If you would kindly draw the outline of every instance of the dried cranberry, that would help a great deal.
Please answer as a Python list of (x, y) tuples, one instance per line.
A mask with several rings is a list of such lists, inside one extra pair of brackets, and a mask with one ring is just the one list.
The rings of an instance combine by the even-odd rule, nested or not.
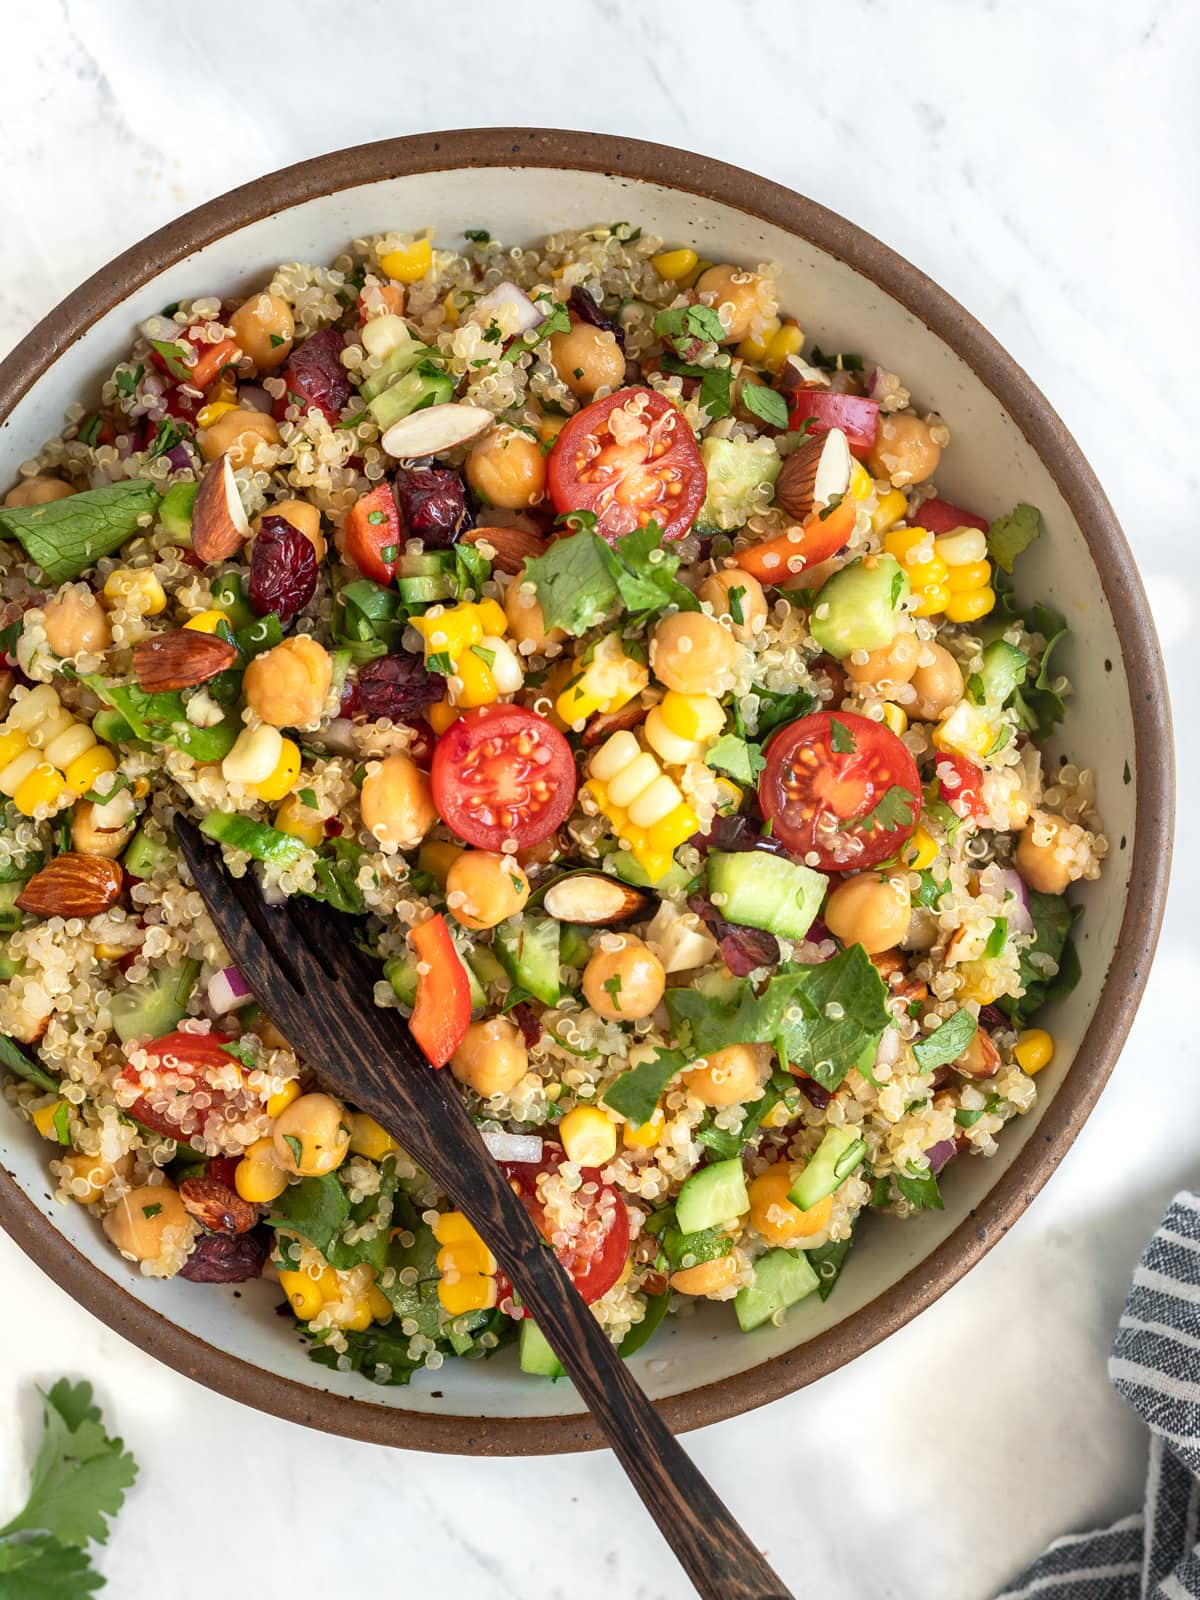
[(713, 937), (719, 941), (722, 959), (734, 976), (743, 977), (758, 968), (775, 966), (779, 962), (780, 952), (777, 939), (769, 932), (731, 923), (725, 919), (711, 902), (700, 895), (692, 895), (688, 901), (688, 907), (705, 923)]
[(994, 1029), (1006, 1029), (1012, 1026), (1011, 1020), (994, 1003), (980, 1007), (979, 1016), (979, 1021), (987, 1027)]
[(269, 1251), (269, 1235), (265, 1229), (257, 1228), (249, 1232), (234, 1236), (216, 1233), (201, 1235), (196, 1241), (191, 1254), (180, 1271), (181, 1276), (191, 1281), (213, 1283), (236, 1283), (260, 1277)]
[(253, 609), (261, 616), (276, 612), (282, 622), (288, 621), (311, 600), (316, 590), (318, 571), (314, 548), (308, 539), (283, 517), (272, 515), (263, 517), (260, 530), (253, 544), (248, 596)]
[(352, 388), (347, 372), (340, 359), (344, 344), (343, 334), (329, 327), (316, 333), (293, 351), (283, 374), (287, 390), (277, 403), (277, 411), (281, 415), (289, 403), (299, 402), (303, 411), (315, 406), (332, 422), (336, 422), (351, 398)]
[(829, 1105), (833, 1097), (832, 1092), (800, 1072), (794, 1072), (799, 1089), (816, 1109), (823, 1110)]
[(380, 657), (360, 667), (357, 680), (357, 713), (373, 721), (387, 718), (394, 722), (402, 721), (409, 714), (418, 712), (443, 695), (445, 679), (427, 670), (421, 657), (403, 651), (397, 654)]
[(782, 855), (788, 854), (781, 842), (772, 836), (765, 836), (760, 832), (761, 824), (756, 818), (740, 814), (718, 815), (708, 833), (694, 835), (689, 842), (703, 854), (712, 848), (722, 852), (739, 852), (759, 850)]
[(588, 291), (581, 286), (577, 285), (571, 289), (568, 299), (568, 309), (580, 321), (603, 330), (612, 332), (616, 335), (619, 346), (624, 350), (623, 329), (617, 321), (602, 310), (600, 305)]
[(543, 1032), (541, 1022), (532, 1008), (527, 1002), (522, 1001), (512, 1008), (510, 1015), (521, 1031), (526, 1048), (531, 1049), (539, 1043)]
[(429, 548), (448, 548), (473, 522), (466, 500), (466, 489), (461, 475), (453, 468), (423, 465), (397, 469), (394, 482), (395, 499), (408, 536), (419, 539)]

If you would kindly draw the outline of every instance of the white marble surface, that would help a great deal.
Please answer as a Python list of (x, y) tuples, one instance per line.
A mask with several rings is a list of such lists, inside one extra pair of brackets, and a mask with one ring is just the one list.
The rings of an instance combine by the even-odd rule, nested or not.
[[(211, 0), (199, 11), (132, 0), (48, 0), (6, 8), (0, 71), (0, 348), (6, 348), (85, 275), (152, 228), (228, 187), (330, 148), (411, 130), (510, 121), (589, 127), (686, 145), (763, 172), (831, 205), (891, 243), (955, 293), (1032, 373), (1091, 457), (1125, 525), (1153, 596), (1182, 728), (1193, 724), (1197, 601), (1194, 524), (1200, 483), (1192, 441), (1197, 172), (1194, 80), (1200, 13), (1181, 0), (849, 0), (824, 8), (752, 0), (602, 0), (506, 13), (477, 0), (421, 9), (368, 0), (342, 13), (342, 37), (323, 37), (340, 8), (293, 0), (286, 32), (278, 8)], [(763, 1411), (692, 1436), (694, 1454), (799, 1594), (964, 1600), (986, 1596), (1053, 1535), (1131, 1510), (1140, 1491), (1144, 1440), (1104, 1379), (1104, 1355), (1133, 1264), (1168, 1195), (1197, 1178), (1197, 931), (1187, 905), (1199, 887), (1194, 859), (1184, 855), (1150, 991), (1112, 1084), (1067, 1161), (1012, 1235), (936, 1307), (850, 1369)], [(15, 1503), (33, 1438), (32, 1384), (66, 1372), (89, 1375), (144, 1470), (101, 1564), (120, 1600), (151, 1600), (167, 1576), (222, 1562), (222, 1587), (257, 1596), (441, 1591), (470, 1583), (474, 1600), (683, 1596), (687, 1588), (608, 1456), (512, 1462), (420, 1457), (318, 1436), (209, 1395), (107, 1332), (0, 1237), (0, 1416), (0, 1510)], [(1197, 765), (1190, 742), (1180, 752), (1184, 819)]]

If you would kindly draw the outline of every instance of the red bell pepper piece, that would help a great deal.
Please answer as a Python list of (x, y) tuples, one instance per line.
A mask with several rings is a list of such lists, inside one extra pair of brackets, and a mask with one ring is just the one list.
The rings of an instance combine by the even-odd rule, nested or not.
[[(233, 363), (241, 354), (240, 346), (231, 338), (227, 337), (214, 344), (202, 343), (197, 340), (194, 345), (197, 352), (197, 359), (190, 371), (188, 382), (194, 387), (206, 390), (215, 380), (223, 367)], [(189, 329), (189, 336), (198, 331)]]
[(916, 515), (920, 525), (936, 536), (940, 536), (961, 527), (970, 527), (986, 533), (990, 524), (987, 520), (939, 498), (934, 498), (924, 502)]
[(391, 486), (384, 481), (357, 500), (346, 517), (343, 529), (345, 553), (365, 576), (380, 584), (389, 584), (395, 572), (403, 537), (399, 515)]
[(839, 427), (846, 435), (851, 453), (858, 458), (864, 458), (874, 446), (879, 408), (876, 402), (864, 397), (817, 389), (798, 390), (793, 396), (789, 425), (792, 430), (801, 430), (809, 420), (808, 434), (820, 434)]
[(452, 939), (445, 918), (438, 913), (414, 929), (410, 936), (420, 964), (430, 969), (418, 975), (416, 1001), (410, 1023), (410, 1033), (434, 1067), (444, 1067), (462, 1041), (470, 1021), (471, 1003), (468, 975)]

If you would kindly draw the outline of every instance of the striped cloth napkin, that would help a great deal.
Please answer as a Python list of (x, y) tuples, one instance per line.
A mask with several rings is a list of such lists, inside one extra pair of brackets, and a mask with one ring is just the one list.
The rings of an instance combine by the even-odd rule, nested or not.
[(1185, 1190), (1176, 1196), (1140, 1261), (1115, 1340), (1108, 1370), (1116, 1388), (1144, 1419), (1151, 1431), (1148, 1474), (1143, 1509), (1102, 1530), (1058, 1539), (998, 1600), (1200, 1600), (1200, 1195)]

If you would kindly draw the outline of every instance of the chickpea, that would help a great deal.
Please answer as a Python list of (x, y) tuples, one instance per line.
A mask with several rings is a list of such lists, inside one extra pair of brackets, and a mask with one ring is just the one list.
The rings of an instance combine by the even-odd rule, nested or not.
[(698, 591), (698, 599), (712, 605), (715, 615), (731, 617), (732, 624), (731, 631), (734, 639), (742, 643), (749, 643), (765, 623), (768, 615), (768, 606), (761, 583), (750, 574), (735, 568), (724, 568), (707, 577)]
[(169, 1229), (193, 1229), (194, 1225), (186, 1210), (177, 1189), (167, 1183), (142, 1186), (129, 1191), (103, 1219), (103, 1229), (110, 1240), (123, 1255), (138, 1261), (152, 1261), (162, 1255), (165, 1245), (165, 1235)]
[(874, 872), (867, 871), (844, 880), (828, 896), (822, 914), (827, 927), (844, 945), (861, 944), (869, 956), (889, 950), (896, 946), (906, 934), (911, 916), (911, 902), (906, 876), (884, 878)]
[(748, 336), (754, 322), (760, 318), (770, 318), (776, 310), (777, 298), (769, 281), (732, 265), (717, 265), (706, 270), (695, 282), (696, 297), (716, 309), (726, 330), (722, 344), (737, 343)]
[(578, 399), (589, 401), (601, 387), (611, 391), (623, 382), (626, 365), (625, 355), (615, 334), (581, 321), (574, 321), (569, 332), (552, 335), (550, 342), (551, 359), (560, 378)]
[(132, 814), (125, 823), (115, 827), (101, 828), (96, 821), (97, 806), (92, 802), (80, 798), (72, 809), (71, 838), (74, 851), (86, 855), (114, 859), (121, 854), (136, 827), (136, 818)]
[(734, 1250), (729, 1253), (691, 1267), (678, 1270), (670, 1278), (671, 1287), (681, 1293), (693, 1296), (720, 1298), (726, 1298), (722, 1291), (727, 1290), (741, 1270), (741, 1259)]
[(736, 1044), (721, 1049), (704, 1058), (703, 1063), (683, 1074), (682, 1080), (691, 1094), (707, 1106), (721, 1108), (741, 1104), (761, 1098), (769, 1062), (770, 1050), (766, 1045)]
[(510, 583), (504, 593), (504, 608), (508, 623), (508, 636), (517, 647), (529, 643), (532, 647), (532, 653), (544, 653), (547, 644), (565, 641), (566, 635), (561, 628), (546, 629), (542, 608), (532, 587), (526, 589), (523, 573)]
[(930, 425), (916, 416), (904, 414), (889, 415), (880, 413), (875, 441), (865, 463), (873, 478), (889, 480), (895, 488), (925, 482), (934, 475), (940, 460), (941, 447), (933, 440)]
[(277, 728), (308, 728), (318, 724), (332, 681), (332, 659), (324, 647), (309, 635), (297, 634), (285, 639), (278, 645), (254, 657), (246, 667), (243, 684), (246, 703), (263, 721)]
[(476, 495), (487, 505), (512, 510), (520, 510), (538, 503), (544, 496), (546, 480), (546, 462), (536, 440), (515, 429), (499, 425), (490, 430), (475, 444), (467, 458), (465, 470), (468, 483)]
[(463, 926), (476, 931), (491, 928), (521, 911), (530, 896), (530, 884), (523, 869), (512, 856), (472, 849), (463, 851), (451, 864), (446, 879), (447, 903), (455, 918)]
[(1060, 817), (1037, 810), (1022, 832), (1014, 854), (1014, 864), (1028, 886), (1038, 893), (1060, 895), (1081, 873), (1072, 869), (1072, 834), (1078, 835), (1080, 830)]
[(35, 475), (21, 480), (6, 494), (3, 503), (5, 507), (28, 507), (47, 503), (71, 496), (77, 491), (62, 480), (40, 475)]
[(251, 359), (260, 373), (273, 371), (287, 360), (293, 344), (295, 329), (293, 314), (288, 303), (278, 296), (264, 290), (245, 301), (230, 317), (229, 326), (243, 353)]
[[(642, 940), (633, 935), (605, 936), (584, 969), (582, 980), (583, 993), (592, 1010), (602, 1017), (618, 1021), (637, 1021), (649, 1016), (662, 999), (665, 986), (665, 972), (659, 960)], [(616, 948), (604, 948), (616, 940), (620, 940)]]
[(910, 680), (918, 698), (908, 707), (911, 716), (926, 721), (936, 721), (945, 712), (961, 700), (964, 687), (963, 677), (957, 662), (947, 649), (940, 645), (927, 643), (921, 648), (930, 650), (934, 658), (930, 664), (918, 666)]
[(917, 670), (922, 647), (915, 633), (901, 632), (896, 634), (890, 645), (869, 652), (866, 662), (857, 663), (853, 658), (854, 652), (842, 662), (843, 666), (849, 677), (857, 682), (897, 685), (910, 682)]
[(44, 608), (44, 625), (47, 642), (57, 657), (72, 658), (83, 653), (101, 653), (111, 645), (111, 633), (107, 616), (93, 592), (84, 584), (72, 584), (63, 588)]
[(650, 647), (650, 667), (667, 688), (686, 694), (721, 695), (728, 686), (740, 650), (730, 631), (713, 618), (702, 612), (677, 612), (667, 616), (657, 625)]
[(260, 532), (263, 518), (267, 516), (281, 516), (306, 537), (313, 546), (318, 563), (325, 559), (327, 544), (321, 528), (321, 513), (317, 507), (306, 501), (295, 499), (288, 499), (272, 504), (254, 518), (251, 525), (255, 536)]
[(791, 1166), (785, 1161), (778, 1161), (748, 1183), (751, 1225), (769, 1243), (785, 1247), (821, 1231), (827, 1226), (832, 1211), (832, 1196), (827, 1196), (807, 1210), (802, 1210), (790, 1200), (789, 1194), (795, 1175)]
[(528, 1052), (519, 1028), (505, 1018), (497, 1017), (471, 1023), (450, 1062), (450, 1069), (455, 1078), (485, 1098), (510, 1091), (525, 1075), (528, 1069)]
[(275, 1120), (272, 1132), (275, 1160), (284, 1172), (305, 1177), (321, 1176), (339, 1167), (349, 1151), (350, 1132), (342, 1106), (331, 1096), (320, 1092), (303, 1094), (289, 1104)]
[(397, 754), (386, 758), (364, 779), (360, 797), (363, 820), (369, 832), (382, 844), (400, 850), (413, 850), (438, 819), (428, 777), (407, 755)]
[(206, 462), (214, 461), (228, 453), (231, 466), (236, 469), (253, 464), (255, 455), (263, 443), (276, 447), (280, 442), (278, 428), (273, 418), (261, 412), (240, 409), (223, 413), (208, 428), (201, 430), (198, 437), (199, 447)]

